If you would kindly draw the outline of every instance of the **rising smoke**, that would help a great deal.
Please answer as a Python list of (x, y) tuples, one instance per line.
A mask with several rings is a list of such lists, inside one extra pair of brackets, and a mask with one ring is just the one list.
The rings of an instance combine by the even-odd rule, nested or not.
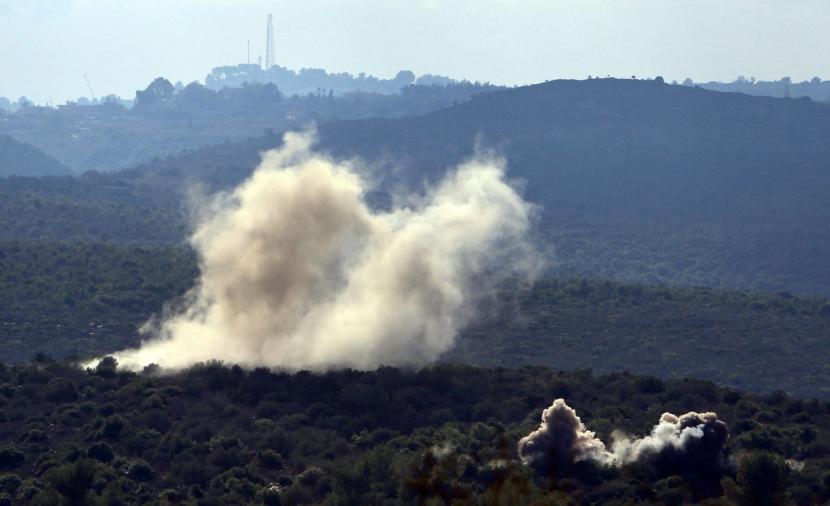
[(614, 457), (619, 463), (644, 462), (663, 470), (667, 474), (679, 473), (688, 468), (706, 471), (711, 474), (720, 474), (724, 465), (724, 450), (729, 437), (728, 426), (718, 418), (716, 413), (709, 412), (703, 413), (690, 412), (679, 416), (668, 413), (664, 413), (649, 435), (639, 439), (633, 439), (620, 432), (613, 434), (614, 442), (612, 446)]
[(691, 412), (678, 417), (670, 413), (664, 413), (649, 435), (636, 440), (620, 432), (613, 434), (614, 441), (610, 451), (594, 433), (586, 429), (574, 410), (567, 405), (563, 399), (556, 399), (550, 407), (544, 410), (540, 427), (518, 442), (518, 454), (524, 463), (543, 470), (554, 468), (560, 469), (564, 466), (583, 461), (591, 461), (604, 466), (620, 466), (636, 462), (652, 466), (662, 474), (679, 474), (689, 469), (701, 474), (717, 475), (723, 471), (725, 446), (729, 436), (728, 427), (713, 413), (699, 413)]
[(452, 346), (458, 330), (473, 316), (477, 294), (483, 293), (495, 270), (501, 275), (533, 275), (542, 265), (525, 239), (533, 209), (505, 182), (503, 161), (478, 157), (458, 167), (413, 204), (382, 212), (370, 209), (364, 200), (369, 187), (355, 162), (337, 162), (312, 151), (313, 134), (286, 134), (283, 148), (266, 153), (255, 173), (232, 192), (214, 197), (204, 207), (190, 241), (199, 256), (201, 275), (182, 308), (141, 329), (146, 339), (139, 349), (126, 350), (114, 355), (122, 366), (134, 369), (153, 363), (172, 370), (215, 358), (244, 365), (320, 370), (337, 367), (374, 368), (380, 365), (422, 365), (432, 361)]
[(518, 453), (523, 462), (540, 468), (561, 467), (568, 464), (588, 460), (603, 464), (610, 464), (614, 462), (613, 456), (606, 448), (603, 442), (596, 437), (594, 432), (588, 431), (574, 410), (567, 405), (563, 399), (556, 399), (551, 406), (543, 411), (539, 428), (520, 440), (518, 444)]

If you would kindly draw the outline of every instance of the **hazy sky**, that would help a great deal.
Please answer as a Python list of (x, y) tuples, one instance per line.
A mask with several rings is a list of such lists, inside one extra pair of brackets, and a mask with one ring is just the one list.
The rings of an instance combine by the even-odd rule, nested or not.
[(508, 84), (523, 84), (558, 78), (583, 78), (588, 75), (641, 76), (661, 75), (668, 79), (731, 80), (740, 74), (764, 79), (830, 77), (830, 41), (826, 38), (830, 20), (830, 0), (274, 0), (0, 0), (0, 95), (15, 99), (24, 95), (38, 103), (58, 102), (88, 94), (82, 74), (87, 73), (97, 96), (113, 93), (130, 98), (158, 75), (184, 82), (203, 79), (213, 66), (246, 62), (246, 40), (251, 39), (252, 63), (264, 52), (265, 17), (274, 13), (278, 64), (292, 68), (313, 67), (390, 77), (399, 69)]

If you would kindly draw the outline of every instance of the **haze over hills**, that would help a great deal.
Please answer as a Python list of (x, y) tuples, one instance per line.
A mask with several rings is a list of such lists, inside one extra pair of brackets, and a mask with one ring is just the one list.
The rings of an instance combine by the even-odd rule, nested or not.
[[(133, 108), (126, 108), (118, 97), (108, 96), (92, 104), (69, 103), (56, 108), (27, 105), (10, 115), (0, 108), (0, 132), (39, 147), (78, 173), (91, 170), (114, 171), (162, 157), (177, 155), (186, 150), (261, 135), (265, 132), (299, 128), (313, 122), (374, 117), (395, 117), (423, 113), (466, 100), (472, 95), (499, 88), (488, 84), (448, 81), (414, 85), (405, 75), (403, 81), (384, 81), (387, 92), (381, 93), (371, 89), (341, 89), (318, 87), (298, 96), (295, 89), (282, 90), (272, 83), (250, 81), (235, 87), (223, 87), (213, 90), (196, 82), (175, 86), (164, 78), (156, 78), (143, 90), (137, 90)], [(315, 72), (300, 74), (309, 87), (315, 82)], [(331, 76), (335, 81), (348, 78), (341, 76)]]
[(721, 82), (713, 81), (697, 83), (692, 83), (690, 79), (683, 83), (690, 85), (695, 84), (701, 87), (717, 91), (746, 93), (750, 95), (769, 96), (788, 98), (808, 97), (815, 101), (822, 102), (830, 102), (830, 81), (823, 80), (818, 77), (814, 77), (808, 81), (795, 82), (789, 77), (784, 77), (777, 81), (770, 81), (758, 80), (753, 77), (738, 76), (736, 80), (729, 82)]
[[(803, 99), (779, 99), (717, 92), (650, 81), (604, 79), (583, 81), (557, 81), (488, 93), (463, 103), (420, 116), (335, 122), (319, 125), (320, 148), (340, 156), (359, 156), (371, 162), (382, 190), (402, 185), (420, 186), (473, 153), (476, 145), (494, 149), (508, 160), (508, 176), (524, 181), (526, 198), (541, 205), (540, 234), (557, 249), (557, 275), (632, 281), (830, 295), (830, 269), (824, 260), (830, 249), (830, 236), (825, 225), (830, 204), (825, 197), (830, 187), (830, 145), (824, 141), (830, 122), (830, 107)], [(170, 241), (170, 230), (185, 230), (177, 220), (170, 227), (142, 226), (136, 207), (152, 209), (155, 215), (180, 216), (186, 188), (197, 182), (212, 190), (229, 189), (250, 174), (261, 151), (279, 145), (282, 140), (278, 134), (210, 147), (107, 175), (86, 176), (72, 181), (26, 181), (28, 195), (40, 194), (45, 201), (65, 198), (70, 206), (81, 185), (88, 215), (62, 216), (62, 227), (41, 232), (47, 238), (93, 237), (137, 241)], [(87, 227), (96, 212), (110, 213), (115, 201), (126, 220), (136, 219), (133, 233)], [(2, 218), (16, 227), (6, 230), (7, 236), (32, 237), (31, 216), (18, 210), (32, 206), (8, 202)], [(14, 183), (8, 182), (0, 182), (0, 191)], [(24, 198), (12, 191), (11, 200)]]
[(32, 145), (16, 140), (7, 135), (0, 134), (0, 177), (16, 175), (23, 176), (66, 175), (72, 173), (67, 167)]
[(412, 181), (440, 173), (445, 167), (470, 153), (478, 139), (500, 151), (508, 159), (512, 176), (527, 181), (527, 198), (543, 206), (543, 223), (559, 252), (563, 268), (575, 274), (609, 276), (617, 279), (827, 293), (830, 277), (825, 259), (830, 249), (825, 225), (830, 206), (825, 196), (830, 188), (830, 145), (825, 141), (830, 121), (830, 107), (807, 100), (777, 99), (667, 85), (654, 81), (589, 80), (551, 82), (529, 87), (494, 92), (458, 106), (419, 117), (331, 124), (321, 128), (322, 146), (342, 155), (404, 159), (411, 170), (400, 172)]

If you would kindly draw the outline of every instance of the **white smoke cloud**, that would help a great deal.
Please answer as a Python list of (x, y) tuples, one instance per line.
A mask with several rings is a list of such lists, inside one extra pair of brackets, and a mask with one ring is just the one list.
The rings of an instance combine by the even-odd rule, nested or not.
[(353, 162), (337, 162), (312, 151), (313, 134), (286, 134), (283, 148), (265, 153), (255, 173), (232, 192), (214, 197), (201, 212), (191, 243), (199, 256), (201, 275), (183, 309), (142, 330), (147, 339), (139, 348), (114, 354), (123, 367), (138, 369), (152, 362), (171, 370), (214, 358), (249, 366), (259, 365), (318, 370), (339, 367), (370, 369), (382, 365), (422, 365), (435, 360), (452, 346), (458, 330), (472, 317), (476, 298), (496, 270), (502, 275), (534, 275), (542, 264), (525, 239), (533, 210), (504, 179), (504, 162), (493, 159), (475, 159), (460, 166), (414, 204), (384, 212), (370, 210), (364, 199), (369, 186)]
[(664, 413), (650, 435), (640, 439), (633, 439), (620, 432), (616, 432), (611, 436), (615, 439), (612, 447), (616, 462), (625, 463), (657, 458), (668, 453), (686, 453), (695, 446), (703, 443), (705, 437), (711, 440), (713, 449), (721, 451), (729, 436), (726, 424), (719, 420), (716, 413), (709, 412), (703, 413), (690, 412), (680, 416), (669, 413)]
[(680, 473), (686, 467), (704, 467), (715, 473), (721, 470), (725, 445), (729, 437), (728, 427), (713, 413), (698, 413), (692, 412), (679, 416), (665, 412), (650, 434), (644, 438), (634, 439), (620, 432), (613, 433), (614, 441), (610, 451), (593, 432), (586, 429), (574, 410), (567, 405), (563, 399), (556, 399), (550, 407), (544, 410), (540, 427), (518, 442), (518, 455), (524, 463), (544, 469), (589, 460), (601, 465), (620, 466), (636, 462), (645, 462)]

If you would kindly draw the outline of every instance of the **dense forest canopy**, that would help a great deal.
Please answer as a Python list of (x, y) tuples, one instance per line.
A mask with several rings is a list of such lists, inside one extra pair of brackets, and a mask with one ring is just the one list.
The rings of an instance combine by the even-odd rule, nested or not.
[[(86, 371), (39, 357), (28, 366), (0, 366), (0, 500), (5, 504), (181, 504), (204, 505), (235, 504), (564, 504), (651, 504), (674, 505), (705, 502), (711, 505), (818, 504), (830, 499), (830, 407), (826, 402), (797, 400), (780, 393), (759, 396), (723, 389), (704, 381), (659, 379), (627, 374), (595, 376), (586, 371), (559, 373), (543, 368), (499, 369), (441, 366), (416, 372), (387, 368), (371, 372), (341, 371), (321, 375), (257, 369), (249, 371), (215, 362), (198, 365), (174, 375), (160, 376), (151, 368), (141, 374), (121, 372), (110, 357)], [(517, 452), (518, 441), (538, 427), (541, 410), (563, 397), (599, 439), (610, 442), (616, 430), (638, 438), (649, 434), (662, 413), (715, 412), (730, 437), (717, 441), (703, 433), (701, 442), (715, 446), (665, 452), (620, 467), (573, 459), (566, 453), (553, 454), (549, 465), (523, 464)]]
[[(486, 302), (471, 325), (463, 330), (455, 346), (442, 360), (488, 366), (540, 365), (558, 369), (590, 368), (602, 373), (623, 370), (666, 378), (694, 377), (757, 392), (781, 390), (797, 395), (830, 398), (826, 330), (830, 321), (830, 300), (781, 294), (748, 293), (702, 288), (676, 288), (581, 280), (544, 280), (531, 289), (503, 286), (495, 302)], [(185, 247), (91, 243), (42, 243), (27, 241), (0, 241), (0, 362), (23, 363), (40, 350), (57, 358), (97, 356), (140, 344), (139, 326), (183, 295), (194, 284), (198, 270), (194, 253)]]

